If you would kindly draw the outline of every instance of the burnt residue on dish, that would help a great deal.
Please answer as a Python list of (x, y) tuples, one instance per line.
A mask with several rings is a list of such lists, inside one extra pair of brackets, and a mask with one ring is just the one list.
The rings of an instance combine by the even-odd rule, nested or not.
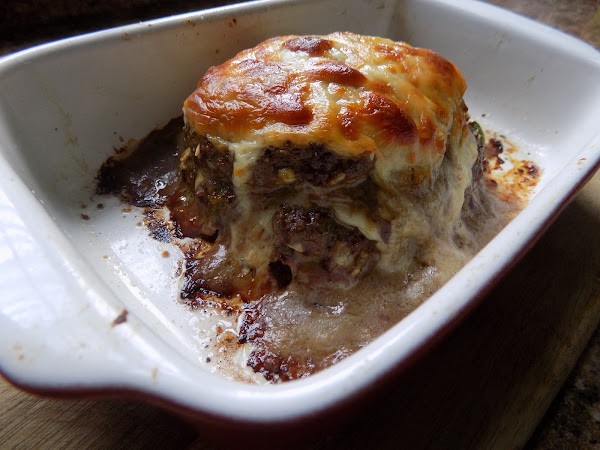
[[(272, 382), (285, 381), (304, 377), (336, 363), (367, 344), (399, 321), (431, 295), (454, 273), (518, 211), (539, 179), (539, 170), (534, 163), (513, 158), (517, 148), (505, 138), (492, 134), (483, 148), (480, 173), (475, 174), (481, 187), (469, 193), (469, 201), (465, 203), (464, 224), (477, 238), (477, 243), (455, 241), (462, 259), (456, 260), (449, 258), (438, 266), (418, 264), (403, 276), (389, 277), (376, 272), (366, 274), (352, 290), (317, 290), (291, 281), (286, 264), (268, 266), (276, 284), (267, 286), (264, 291), (248, 295), (232, 288), (227, 270), (227, 250), (205, 226), (206, 222), (197, 209), (189, 206), (189, 188), (182, 165), (184, 127), (181, 117), (172, 120), (163, 128), (151, 132), (132, 152), (116, 154), (103, 165), (98, 174), (97, 194), (117, 196), (127, 204), (144, 208), (143, 218), (149, 233), (155, 240), (179, 246), (184, 256), (175, 278), (183, 272), (180, 302), (192, 310), (210, 307), (238, 320), (237, 334), (228, 332), (226, 342), (229, 354), (249, 344), (250, 350), (246, 364)], [(319, 211), (289, 211), (307, 225), (303, 229), (309, 241), (313, 231), (325, 227)], [(333, 230), (332, 237), (351, 242), (353, 238), (346, 230)], [(211, 165), (226, 168), (228, 162), (215, 153)], [(214, 191), (216, 200), (227, 202), (226, 191)], [(279, 225), (285, 238), (286, 219), (282, 217)], [(223, 338), (217, 333), (214, 340), (223, 346)], [(449, 255), (456, 255), (455, 249), (446, 249)]]
[(123, 153), (122, 149), (115, 149), (116, 155), (108, 159), (102, 166), (98, 174), (97, 193), (101, 195), (116, 195), (128, 204), (140, 207), (161, 208), (177, 187), (180, 175), (179, 166), (179, 156), (182, 151), (183, 142), (181, 132), (182, 118), (174, 118), (165, 127), (153, 131), (140, 142), (135, 151), (124, 158), (119, 156)]
[(128, 311), (124, 308), (119, 315), (111, 322), (111, 328), (115, 328), (114, 327), (124, 323), (127, 321)]

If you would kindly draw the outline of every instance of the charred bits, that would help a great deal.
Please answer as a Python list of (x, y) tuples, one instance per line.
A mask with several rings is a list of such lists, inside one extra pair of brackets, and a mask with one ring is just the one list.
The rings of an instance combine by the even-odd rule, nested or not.
[(111, 322), (111, 328), (113, 328), (118, 325), (125, 323), (127, 321), (128, 311), (124, 308), (121, 313)]

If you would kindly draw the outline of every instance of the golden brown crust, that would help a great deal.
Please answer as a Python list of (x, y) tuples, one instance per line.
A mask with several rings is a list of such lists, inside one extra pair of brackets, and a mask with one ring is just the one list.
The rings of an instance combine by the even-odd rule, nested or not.
[(466, 86), (463, 77), (454, 65), (433, 51), (386, 39), (341, 32), (323, 36), (287, 36), (272, 38), (251, 49), (243, 51), (221, 65), (210, 68), (184, 104), (184, 114), (188, 124), (199, 134), (228, 145), (237, 144), (280, 147), (289, 141), (298, 146), (320, 143), (341, 156), (356, 157), (370, 153), (379, 161), (377, 170), (382, 178), (412, 168), (419, 172), (434, 170), (441, 163), (449, 135), (463, 134), (466, 120), (460, 106)]

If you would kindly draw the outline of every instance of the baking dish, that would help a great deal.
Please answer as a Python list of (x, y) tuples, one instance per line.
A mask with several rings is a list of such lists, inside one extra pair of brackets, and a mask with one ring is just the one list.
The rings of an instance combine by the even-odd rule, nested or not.
[[(260, 1), (134, 25), (53, 43), (10, 56), (1, 61), (1, 228), (0, 369), (15, 384), (40, 392), (134, 392), (180, 407), (199, 417), (266, 425), (304, 420), (344, 404), (402, 368), (473, 308), (504, 270), (513, 264), (598, 166), (600, 134), (594, 119), (600, 111), (600, 56), (593, 48), (554, 30), (490, 6), (474, 2), (413, 1), (294, 2)], [(267, 37), (279, 34), (321, 34), (340, 29), (385, 36), (436, 50), (460, 67), (469, 85), (466, 99), (473, 117), (487, 127), (506, 134), (542, 169), (543, 177), (529, 206), (461, 272), (421, 307), (366, 348), (333, 367), (308, 378), (286, 384), (253, 386), (217, 376), (200, 363), (197, 320), (177, 304), (176, 256), (163, 258), (164, 245), (151, 240), (139, 225), (140, 215), (115, 201), (104, 201), (101, 210), (92, 195), (97, 168), (114, 150), (180, 114), (181, 103), (206, 68)]]

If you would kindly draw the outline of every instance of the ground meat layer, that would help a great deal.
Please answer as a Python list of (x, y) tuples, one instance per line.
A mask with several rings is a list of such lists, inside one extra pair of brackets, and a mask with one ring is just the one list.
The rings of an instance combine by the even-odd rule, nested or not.
[[(374, 161), (367, 158), (343, 158), (317, 143), (298, 148), (289, 143), (281, 148), (266, 147), (251, 169), (251, 174), (244, 186), (236, 186), (233, 180), (234, 158), (227, 148), (218, 148), (205, 137), (186, 127), (184, 132), (187, 149), (181, 157), (182, 193), (170, 206), (172, 216), (184, 236), (208, 239), (215, 243), (216, 250), (209, 251), (187, 267), (193, 273), (185, 287), (186, 296), (193, 295), (194, 291), (209, 291), (221, 295), (241, 294), (253, 296), (269, 287), (281, 290), (294, 281), (320, 288), (348, 288), (362, 278), (378, 261), (378, 252), (375, 242), (367, 238), (355, 227), (346, 225), (337, 220), (331, 205), (332, 201), (355, 201), (364, 205), (369, 196), (370, 176)], [(262, 258), (258, 258), (258, 267), (252, 261), (257, 252), (256, 247), (261, 247)], [(250, 242), (257, 237), (261, 242)]]

